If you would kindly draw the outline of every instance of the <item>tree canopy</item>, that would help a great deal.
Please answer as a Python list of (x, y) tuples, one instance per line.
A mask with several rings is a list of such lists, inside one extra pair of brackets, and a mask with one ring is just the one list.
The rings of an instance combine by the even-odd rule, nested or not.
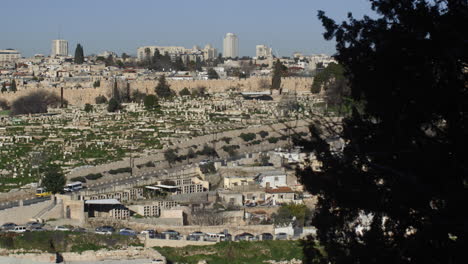
[(168, 98), (173, 96), (174, 94), (166, 80), (165, 75), (161, 75), (159, 78), (159, 80), (158, 84), (155, 88), (155, 92), (159, 98)]
[(151, 110), (156, 108), (158, 105), (157, 97), (154, 95), (146, 95), (143, 100), (144, 105), (147, 110)]
[(372, 8), (377, 14), (376, 18), (355, 19), (350, 13), (348, 21), (337, 24), (321, 11), (317, 15), (326, 29), (324, 36), (327, 40), (335, 39), (337, 52), (335, 57), (344, 70), (353, 100), (362, 102), (362, 109), (353, 108), (353, 114), (342, 121), (342, 133), (334, 132), (345, 142), (342, 150), (331, 148), (325, 135), (328, 130), (318, 124), (310, 126), (314, 140), (296, 142), (315, 154), (322, 165), (320, 172), (307, 168), (297, 173), (307, 189), (319, 198), (313, 224), (317, 229), (317, 242), (324, 247), (325, 254), (313, 248), (316, 242), (311, 239), (304, 243), (305, 263), (463, 263), (466, 259), (467, 229), (468, 218), (462, 208), (467, 200), (468, 151), (467, 74), (468, 1), (371, 0)]
[(50, 165), (45, 169), (45, 173), (44, 177), (42, 181), (42, 186), (46, 188), (47, 191), (49, 191), (54, 194), (62, 192), (66, 182), (65, 176), (59, 167)]
[(219, 76), (217, 72), (212, 68), (211, 67), (208, 71), (208, 79), (219, 79)]
[(283, 74), (283, 65), (280, 61), (279, 58), (274, 64), (273, 70), (273, 74), (272, 81), (271, 89), (274, 89), (279, 90), (281, 87), (281, 78)]

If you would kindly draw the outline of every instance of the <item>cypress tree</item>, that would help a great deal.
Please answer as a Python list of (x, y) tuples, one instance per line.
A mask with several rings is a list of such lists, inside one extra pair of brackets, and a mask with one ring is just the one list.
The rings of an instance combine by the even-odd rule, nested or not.
[(76, 64), (80, 64), (84, 63), (84, 55), (83, 46), (82, 48), (81, 44), (77, 44), (77, 46), (75, 50), (75, 56), (74, 61)]
[(17, 90), (17, 88), (16, 81), (13, 79), (10, 85), (10, 89), (11, 91), (16, 92)]
[(271, 88), (276, 90), (280, 89), (281, 85), (281, 81), (282, 71), (283, 66), (279, 59), (278, 59), (274, 65), (273, 75), (272, 80), (272, 84)]

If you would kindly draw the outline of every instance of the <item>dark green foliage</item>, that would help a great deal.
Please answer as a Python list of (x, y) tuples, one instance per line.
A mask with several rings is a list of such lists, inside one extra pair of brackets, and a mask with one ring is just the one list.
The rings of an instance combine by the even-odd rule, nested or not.
[(107, 98), (105, 96), (101, 95), (99, 97), (98, 95), (95, 99), (95, 103), (98, 104), (103, 104), (107, 103)]
[(104, 176), (100, 173), (96, 173), (94, 174), (89, 174), (84, 177), (88, 180), (95, 180), (100, 178)]
[(261, 143), (261, 141), (259, 140), (255, 140), (250, 143), (252, 145), (257, 145)]
[(8, 102), (4, 99), (0, 98), (0, 109), (5, 110), (9, 110), (10, 108), (10, 106)]
[(236, 156), (237, 154), (237, 150), (240, 148), (239, 145), (226, 145), (221, 148), (231, 156)]
[(269, 132), (263, 130), (258, 133), (261, 137), (262, 138), (264, 138), (268, 136), (269, 134)]
[(268, 142), (274, 144), (278, 142), (280, 140), (276, 137), (270, 137), (266, 140), (268, 140)]
[(45, 170), (44, 177), (42, 181), (42, 186), (46, 188), (46, 189), (54, 194), (62, 192), (64, 187), (66, 183), (66, 180), (64, 175), (60, 167), (56, 166), (49, 165)]
[(159, 78), (159, 80), (158, 84), (155, 88), (155, 92), (158, 97), (161, 98), (168, 98), (173, 96), (174, 94), (166, 80), (165, 75), (161, 75)]
[(274, 89), (279, 90), (281, 87), (281, 78), (283, 75), (283, 65), (280, 61), (279, 58), (274, 64), (273, 74), (272, 81), (271, 89)]
[(256, 138), (256, 134), (254, 133), (241, 133), (239, 137), (243, 139), (244, 141), (248, 142), (254, 140)]
[(100, 80), (96, 80), (93, 84), (94, 89), (95, 88), (100, 87), (101, 83), (100, 84)]
[(132, 168), (130, 167), (123, 167), (125, 168), (121, 168), (109, 170), (109, 174), (113, 174), (126, 173), (130, 173), (132, 172)]
[(237, 242), (222, 242), (207, 246), (188, 246), (179, 248), (169, 247), (155, 247), (154, 249), (166, 257), (169, 263), (181, 263), (194, 264), (201, 263), (198, 261), (205, 260), (211, 264), (226, 264), (267, 263), (273, 259), (277, 263), (286, 263), (293, 259), (301, 260), (303, 256), (301, 249), (301, 245), (299, 241), (284, 241), (278, 240), (276, 241), (259, 241), (249, 242), (245, 241)]
[(107, 110), (110, 112), (117, 112), (117, 111), (122, 109), (122, 107), (120, 103), (114, 98), (111, 98), (109, 101)]
[(164, 152), (164, 156), (167, 162), (171, 165), (179, 160), (179, 158), (177, 154), (177, 151), (173, 149), (169, 149)]
[(17, 85), (15, 80), (13, 79), (10, 84), (10, 91), (15, 92), (17, 91)]
[(7, 90), (5, 82), (2, 83), (1, 93), (7, 92), (9, 90)]
[(159, 106), (158, 104), (157, 97), (154, 95), (146, 95), (144, 98), (143, 102), (146, 109), (148, 110), (152, 110), (158, 107)]
[(156, 166), (154, 162), (150, 161), (149, 161), (143, 165), (147, 166), (145, 167), (155, 167)]
[(188, 88), (184, 87), (179, 93), (180, 96), (190, 96), (191, 94), (190, 90)]
[(294, 204), (286, 204), (282, 205), (276, 213), (272, 214), (272, 218), (275, 225), (282, 226), (286, 226), (292, 223), (295, 226), (303, 226), (311, 220), (312, 214), (310, 210), (306, 205), (302, 204)]
[(259, 156), (259, 162), (261, 166), (266, 166), (270, 165), (270, 159), (269, 155), (265, 153), (261, 153)]
[(77, 44), (77, 46), (75, 50), (75, 54), (74, 61), (75, 64), (83, 64), (84, 62), (84, 55), (83, 46), (82, 48), (81, 44)]
[(75, 182), (79, 181), (78, 182), (86, 183), (86, 179), (85, 177), (77, 176), (79, 177), (74, 177), (70, 179), (70, 181)]
[(141, 92), (137, 90), (134, 90), (132, 94), (131, 95), (131, 100), (135, 102), (139, 102), (139, 103), (143, 101), (146, 96), (146, 94)]
[[(321, 127), (311, 126), (313, 141), (298, 142), (307, 151), (314, 151), (323, 165), (320, 171), (305, 170), (298, 173), (309, 192), (319, 197), (313, 224), (317, 229), (317, 241), (324, 246), (328, 255), (321, 254), (308, 245), (315, 243), (309, 240), (305, 248), (305, 256), (315, 255), (320, 257), (320, 263), (466, 263), (467, 226), (468, 218), (461, 206), (467, 202), (468, 126), (468, 95), (467, 91), (468, 39), (468, 1), (373, 0), (372, 5), (375, 12), (373, 16), (358, 20), (349, 15), (349, 21), (338, 25), (321, 11), (318, 15), (326, 29), (324, 36), (328, 39), (335, 39), (337, 44), (336, 59), (343, 68), (351, 90), (351, 99), (358, 102), (364, 101), (362, 109), (353, 109), (352, 115), (343, 120), (343, 132), (338, 135), (347, 143), (341, 153), (332, 153)], [(363, 236), (354, 231), (361, 213), (372, 214), (373, 218), (367, 230), (362, 230)], [(304, 263), (316, 263), (307, 257)]]
[(208, 79), (219, 79), (219, 76), (217, 72), (212, 68), (211, 68), (209, 69), (208, 70)]
[[(39, 91), (35, 92), (27, 94), (29, 95), (22, 96), (18, 98), (12, 103), (11, 108), (11, 114), (14, 115), (23, 114), (46, 113), (49, 106), (56, 107), (60, 106), (60, 97), (53, 93), (45, 91)], [(66, 104), (66, 102), (63, 103)]]
[(233, 138), (228, 137), (224, 137), (219, 140), (226, 142), (224, 143), (229, 144), (232, 139)]
[(342, 66), (338, 64), (334, 63), (330, 63), (325, 69), (319, 72), (314, 76), (314, 80), (312, 85), (311, 88), (312, 93), (319, 93), (321, 90), (323, 85), (326, 90), (326, 86), (333, 82), (344, 80), (344, 70)]
[(211, 147), (206, 144), (202, 147), (204, 148), (200, 151), (197, 152), (201, 155), (216, 157), (218, 156), (218, 155), (215, 149)]
[(210, 162), (205, 164), (199, 165), (201, 172), (205, 174), (216, 173), (216, 169), (213, 162)]
[(90, 104), (85, 104), (84, 111), (88, 113), (93, 111), (93, 106)]
[(197, 155), (193, 149), (191, 148), (190, 148), (187, 153), (187, 157), (188, 159), (192, 159), (196, 157), (197, 157)]

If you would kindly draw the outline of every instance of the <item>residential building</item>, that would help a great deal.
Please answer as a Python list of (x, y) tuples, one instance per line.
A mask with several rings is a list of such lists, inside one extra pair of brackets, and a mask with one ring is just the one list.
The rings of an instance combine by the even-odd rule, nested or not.
[(218, 56), (217, 53), (217, 49), (212, 47), (211, 44), (207, 44), (204, 48), (203, 53), (204, 51), (204, 59), (207, 60), (214, 59)]
[(274, 171), (268, 171), (260, 173), (257, 175), (256, 180), (262, 187), (267, 188), (275, 188), (287, 186), (287, 174), (282, 171), (276, 170)]
[(238, 37), (233, 33), (227, 33), (224, 39), (223, 46), (223, 57), (230, 58), (228, 57), (233, 58), (239, 57), (239, 46)]
[(256, 48), (256, 58), (267, 58), (272, 57), (272, 49), (265, 45), (257, 45)]
[(8, 49), (4, 50), (0, 50), (0, 62), (11, 62), (21, 58), (21, 55), (19, 51), (12, 49)]
[(51, 57), (60, 56), (68, 56), (68, 41), (66, 40), (60, 39), (58, 40), (52, 40), (52, 46), (51, 53)]

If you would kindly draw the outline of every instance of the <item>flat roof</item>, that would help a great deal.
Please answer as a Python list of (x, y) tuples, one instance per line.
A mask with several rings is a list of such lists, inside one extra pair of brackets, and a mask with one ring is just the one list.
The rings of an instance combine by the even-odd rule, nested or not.
[(86, 199), (85, 204), (99, 204), (114, 205), (121, 204), (118, 200), (114, 199), (99, 199), (97, 200), (87, 200)]
[(160, 184), (155, 186), (157, 187), (169, 189), (176, 189), (179, 187), (175, 186), (165, 185)]

